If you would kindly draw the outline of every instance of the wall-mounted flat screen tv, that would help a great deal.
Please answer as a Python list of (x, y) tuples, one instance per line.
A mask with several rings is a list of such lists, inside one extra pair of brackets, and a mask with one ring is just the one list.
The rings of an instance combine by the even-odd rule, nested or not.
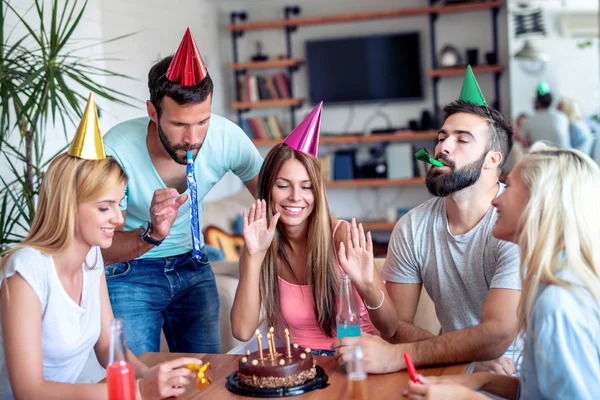
[(336, 103), (391, 100), (411, 100), (423, 98), (422, 73), (420, 55), (420, 37), (418, 32), (382, 35), (306, 41), (306, 53), (308, 73), (309, 95), (312, 104), (322, 101), (326, 103)]

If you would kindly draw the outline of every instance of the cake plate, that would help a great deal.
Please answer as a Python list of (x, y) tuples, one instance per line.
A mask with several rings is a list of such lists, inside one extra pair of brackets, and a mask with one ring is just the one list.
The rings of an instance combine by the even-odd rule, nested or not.
[(317, 365), (316, 368), (316, 377), (300, 385), (292, 387), (272, 388), (256, 388), (240, 382), (236, 371), (228, 376), (225, 387), (232, 393), (248, 397), (273, 398), (301, 395), (317, 389), (321, 389), (328, 386), (328, 377), (323, 368)]

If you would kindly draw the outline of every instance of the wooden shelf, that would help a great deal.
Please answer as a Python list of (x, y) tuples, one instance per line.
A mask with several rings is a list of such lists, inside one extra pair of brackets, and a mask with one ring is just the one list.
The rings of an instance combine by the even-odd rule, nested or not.
[(281, 68), (298, 66), (303, 64), (303, 60), (293, 59), (278, 59), (274, 60), (261, 61), (231, 64), (227, 67), (231, 70), (239, 70), (258, 69)]
[(417, 186), (424, 185), (425, 181), (424, 178), (417, 177), (419, 178), (399, 179), (390, 179), (382, 178), (366, 179), (344, 180), (329, 181), (325, 182), (326, 187), (333, 188), (346, 188), (369, 187), (398, 186)]
[[(433, 69), (428, 71), (428, 77), (446, 77), (451, 76), (464, 75), (466, 71), (466, 66), (464, 67), (453, 67)], [(489, 73), (502, 72), (504, 68), (500, 65), (484, 65), (480, 66), (476, 66), (472, 67), (473, 73)]]
[(395, 228), (396, 222), (378, 221), (373, 221), (371, 222), (367, 222), (363, 223), (363, 227), (365, 231), (391, 231)]
[[(418, 132), (408, 130), (404, 131), (396, 131), (395, 133), (385, 134), (355, 135), (321, 135), (319, 141), (320, 144), (337, 144), (360, 143), (389, 142), (398, 141), (429, 140), (436, 139), (438, 132), (434, 130), (431, 130)], [(262, 146), (264, 147), (273, 146), (281, 143), (281, 139), (253, 139), (252, 142), (257, 146)]]
[(288, 99), (280, 99), (262, 100), (255, 102), (236, 102), (232, 103), (232, 109), (237, 110), (241, 110), (255, 108), (270, 108), (277, 107), (298, 106), (303, 103), (304, 99), (298, 98), (292, 98)]
[(327, 16), (313, 17), (303, 17), (288, 19), (242, 23), (228, 25), (228, 31), (244, 31), (253, 30), (276, 29), (293, 26), (298, 26), (337, 23), (371, 20), (409, 16), (413, 16), (446, 13), (453, 13), (499, 8), (502, 6), (502, 2), (498, 0), (491, 0), (472, 3), (428, 6), (390, 10), (341, 14)]

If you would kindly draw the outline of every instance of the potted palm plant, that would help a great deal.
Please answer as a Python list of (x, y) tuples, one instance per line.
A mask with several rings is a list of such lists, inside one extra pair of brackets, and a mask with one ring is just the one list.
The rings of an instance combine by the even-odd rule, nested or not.
[[(5, 250), (15, 243), (21, 241), (27, 233), (33, 220), (35, 201), (46, 166), (55, 155), (44, 152), (48, 130), (64, 129), (66, 147), (67, 139), (67, 129), (79, 120), (89, 92), (114, 102), (129, 104), (133, 99), (125, 94), (97, 82), (99, 77), (129, 77), (101, 68), (102, 57), (91, 58), (78, 54), (82, 49), (103, 43), (92, 43), (78, 49), (72, 36), (81, 21), (88, 2), (65, 0), (35, 0), (32, 6), (24, 12), (17, 11), (8, 0), (0, 0), (0, 171), (0, 251)], [(8, 13), (13, 13), (19, 26), (27, 32), (23, 37), (15, 38), (8, 34), (7, 17)], [(31, 23), (31, 16), (35, 17), (36, 23)], [(26, 19), (25, 13), (33, 13)], [(118, 40), (128, 35), (110, 40)]]

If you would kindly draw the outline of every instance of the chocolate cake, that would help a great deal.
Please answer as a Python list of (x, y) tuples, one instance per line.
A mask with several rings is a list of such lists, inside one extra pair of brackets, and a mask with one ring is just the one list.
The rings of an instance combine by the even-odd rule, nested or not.
[(261, 360), (258, 351), (247, 355), (240, 359), (237, 374), (240, 381), (246, 385), (258, 388), (271, 388), (292, 387), (300, 385), (311, 379), (315, 378), (317, 372), (315, 367), (316, 363), (311, 354), (309, 349), (303, 349), (294, 347), (290, 348), (291, 358), (286, 357), (287, 349), (282, 347), (277, 349), (276, 354), (272, 359), (269, 355), (269, 351), (263, 349), (263, 359)]

